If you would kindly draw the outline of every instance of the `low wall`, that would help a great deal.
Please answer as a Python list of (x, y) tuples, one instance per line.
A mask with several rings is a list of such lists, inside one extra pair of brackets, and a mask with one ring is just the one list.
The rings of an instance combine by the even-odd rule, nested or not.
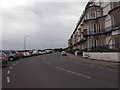
[(88, 58), (102, 60), (109, 61), (120, 62), (120, 52), (101, 52), (103, 53), (99, 52), (83, 52), (83, 57)]

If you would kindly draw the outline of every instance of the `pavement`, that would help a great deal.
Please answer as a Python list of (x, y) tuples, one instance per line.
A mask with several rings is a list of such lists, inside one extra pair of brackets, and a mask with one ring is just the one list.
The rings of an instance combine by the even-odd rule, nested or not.
[(8, 67), (6, 67), (2, 68), (2, 87), (5, 88), (118, 88), (118, 70), (111, 68), (84, 62), (82, 62), (79, 60), (75, 60), (69, 57), (72, 55), (65, 56), (61, 56), (61, 54), (59, 53), (54, 53), (50, 54), (44, 55), (30, 57), (26, 58), (19, 59), (19, 60), (12, 62), (9, 63)]
[(108, 67), (120, 70), (120, 63), (118, 62), (106, 61), (94, 59), (90, 59), (84, 58), (81, 56), (77, 56), (73, 54), (68, 53), (68, 57), (74, 60), (79, 60), (79, 61), (92, 64), (105, 66)]

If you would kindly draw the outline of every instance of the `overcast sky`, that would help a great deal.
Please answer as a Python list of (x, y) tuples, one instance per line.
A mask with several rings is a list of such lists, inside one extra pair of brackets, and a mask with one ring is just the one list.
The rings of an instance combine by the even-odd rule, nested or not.
[[(67, 47), (68, 40), (73, 32), (77, 22), (84, 8), (87, 3), (88, 2), (28, 2), (30, 3), (23, 2), (25, 3), (21, 2), (8, 4), (3, 2), (2, 15), (2, 48), (5, 49), (23, 49), (24, 47), (24, 37), (25, 35), (29, 35), (30, 36), (26, 38), (27, 40), (26, 45), (27, 49), (36, 49), (55, 48), (62, 48)], [(20, 1), (22, 0), (18, 0)]]

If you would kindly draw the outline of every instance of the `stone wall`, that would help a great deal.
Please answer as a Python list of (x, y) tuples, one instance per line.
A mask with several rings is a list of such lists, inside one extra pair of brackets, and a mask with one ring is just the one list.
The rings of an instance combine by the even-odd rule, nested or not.
[(101, 52), (103, 53), (99, 52), (83, 52), (83, 57), (88, 58), (102, 60), (109, 61), (120, 62), (120, 52)]

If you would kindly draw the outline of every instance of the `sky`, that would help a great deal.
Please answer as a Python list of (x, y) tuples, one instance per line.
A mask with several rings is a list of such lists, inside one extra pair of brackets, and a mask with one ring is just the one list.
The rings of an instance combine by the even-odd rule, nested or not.
[[(71, 1), (61, 2), (57, 2), (54, 0), (50, 2), (49, 2), (45, 0), (44, 2), (39, 0), (34, 1), (30, 0), (29, 1), (29, 2), (26, 0), (2, 0), (2, 9), (0, 9), (2, 11), (1, 14), (1, 18), (0, 18), (2, 22), (0, 22), (2, 26), (2, 30), (0, 29), (2, 33), (2, 37), (0, 40), (2, 44), (2, 49), (14, 49), (12, 50), (20, 49), (18, 50), (24, 49), (24, 39), (25, 35), (27, 36), (26, 39), (26, 49), (39, 49), (58, 48), (64, 48), (68, 46), (68, 40), (73, 32), (78, 21), (87, 3), (87, 1), (83, 2), (75, 2)], [(1, 36), (1, 32), (0, 34)]]

